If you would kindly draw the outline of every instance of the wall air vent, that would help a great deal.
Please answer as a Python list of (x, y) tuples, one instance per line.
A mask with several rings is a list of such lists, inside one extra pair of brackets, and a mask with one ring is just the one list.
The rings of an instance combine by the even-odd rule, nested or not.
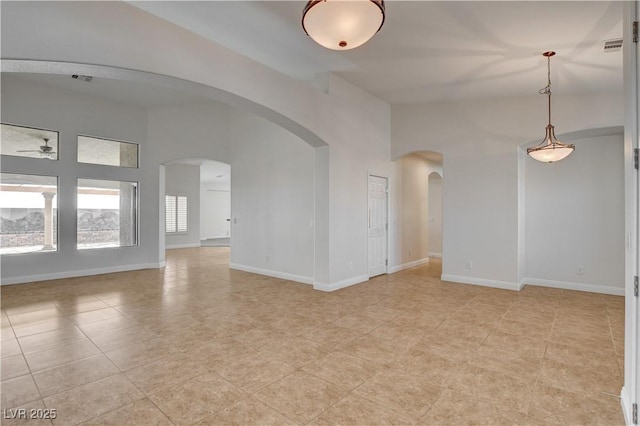
[(79, 75), (75, 74), (71, 76), (73, 77), (71, 78), (87, 82), (90, 82), (93, 78), (92, 76), (84, 75)]
[(616, 39), (608, 40), (604, 41), (604, 52), (608, 53), (613, 52), (617, 52), (621, 51), (623, 40), (622, 38), (618, 38), (620, 39)]

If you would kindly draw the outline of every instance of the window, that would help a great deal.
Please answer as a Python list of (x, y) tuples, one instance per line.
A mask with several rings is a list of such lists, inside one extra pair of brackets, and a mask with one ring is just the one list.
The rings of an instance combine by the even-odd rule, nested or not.
[(133, 182), (87, 179), (78, 179), (77, 190), (77, 249), (90, 249), (97, 248), (137, 246), (137, 183)]
[(0, 129), (0, 154), (5, 155), (27, 157), (41, 159), (58, 160), (58, 133), (54, 131), (6, 124), (1, 124)]
[(165, 199), (166, 211), (166, 233), (186, 233), (188, 230), (188, 205), (187, 196), (166, 195)]
[(0, 254), (28, 253), (57, 250), (57, 177), (4, 173), (0, 173)]
[(138, 168), (138, 145), (134, 143), (130, 143), (92, 137), (86, 136), (78, 136), (77, 162), (121, 167)]

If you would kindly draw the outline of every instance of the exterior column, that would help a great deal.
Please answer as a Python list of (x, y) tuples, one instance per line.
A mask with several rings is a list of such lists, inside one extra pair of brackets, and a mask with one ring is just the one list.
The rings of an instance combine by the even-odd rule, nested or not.
[(52, 201), (56, 194), (51, 192), (44, 192), (42, 194), (45, 200), (44, 223), (44, 243), (43, 250), (51, 250), (55, 249), (53, 242), (53, 205)]

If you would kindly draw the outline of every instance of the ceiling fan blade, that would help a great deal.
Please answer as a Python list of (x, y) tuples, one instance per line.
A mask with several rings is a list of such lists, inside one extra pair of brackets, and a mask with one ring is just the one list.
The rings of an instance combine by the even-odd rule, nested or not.
[(39, 150), (16, 150), (18, 151), (14, 151), (17, 152), (42, 152)]

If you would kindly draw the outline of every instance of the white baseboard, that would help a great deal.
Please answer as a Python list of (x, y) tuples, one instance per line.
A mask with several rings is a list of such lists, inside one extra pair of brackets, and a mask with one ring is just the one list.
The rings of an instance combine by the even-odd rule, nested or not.
[(631, 417), (631, 405), (628, 400), (626, 391), (625, 390), (625, 386), (623, 386), (621, 391), (620, 400), (621, 406), (623, 413), (626, 425), (632, 425), (633, 423)]
[(476, 285), (488, 287), (512, 290), (516, 291), (520, 291), (525, 285), (521, 283), (500, 281), (471, 277), (452, 275), (444, 274), (440, 277), (442, 281), (446, 281), (459, 283)]
[(173, 249), (186, 248), (190, 248), (201, 247), (200, 241), (196, 243), (179, 244), (169, 245), (165, 245), (165, 249)]
[(329, 284), (325, 283), (315, 282), (313, 284), (313, 288), (320, 291), (331, 292), (357, 284), (370, 280), (367, 275), (361, 275), (334, 283)]
[(270, 270), (244, 265), (234, 263), (230, 263), (229, 267), (231, 269), (263, 275), (297, 282), (307, 284), (313, 284), (313, 279), (310, 277), (286, 273), (284, 272)]
[(436, 252), (432, 252), (428, 253), (429, 258), (430, 257), (437, 258), (442, 258), (442, 253)]
[(165, 267), (165, 262), (161, 262), (159, 263), (140, 264), (130, 265), (121, 265), (109, 267), (89, 269), (68, 271), (46, 274), (42, 274), (23, 276), (4, 278), (3, 276), (0, 280), (0, 285), (7, 285), (28, 283), (41, 281), (79, 277), (105, 274), (110, 273), (130, 271), (145, 269), (155, 269)]
[(409, 262), (399, 265), (389, 267), (388, 272), (390, 274), (398, 272), (403, 270), (421, 265), (429, 262), (429, 257)]
[(562, 289), (573, 290), (604, 294), (624, 296), (626, 290), (622, 287), (612, 287), (608, 286), (587, 284), (571, 282), (554, 281), (550, 280), (531, 278), (524, 278), (523, 283), (531, 285), (555, 288)]

